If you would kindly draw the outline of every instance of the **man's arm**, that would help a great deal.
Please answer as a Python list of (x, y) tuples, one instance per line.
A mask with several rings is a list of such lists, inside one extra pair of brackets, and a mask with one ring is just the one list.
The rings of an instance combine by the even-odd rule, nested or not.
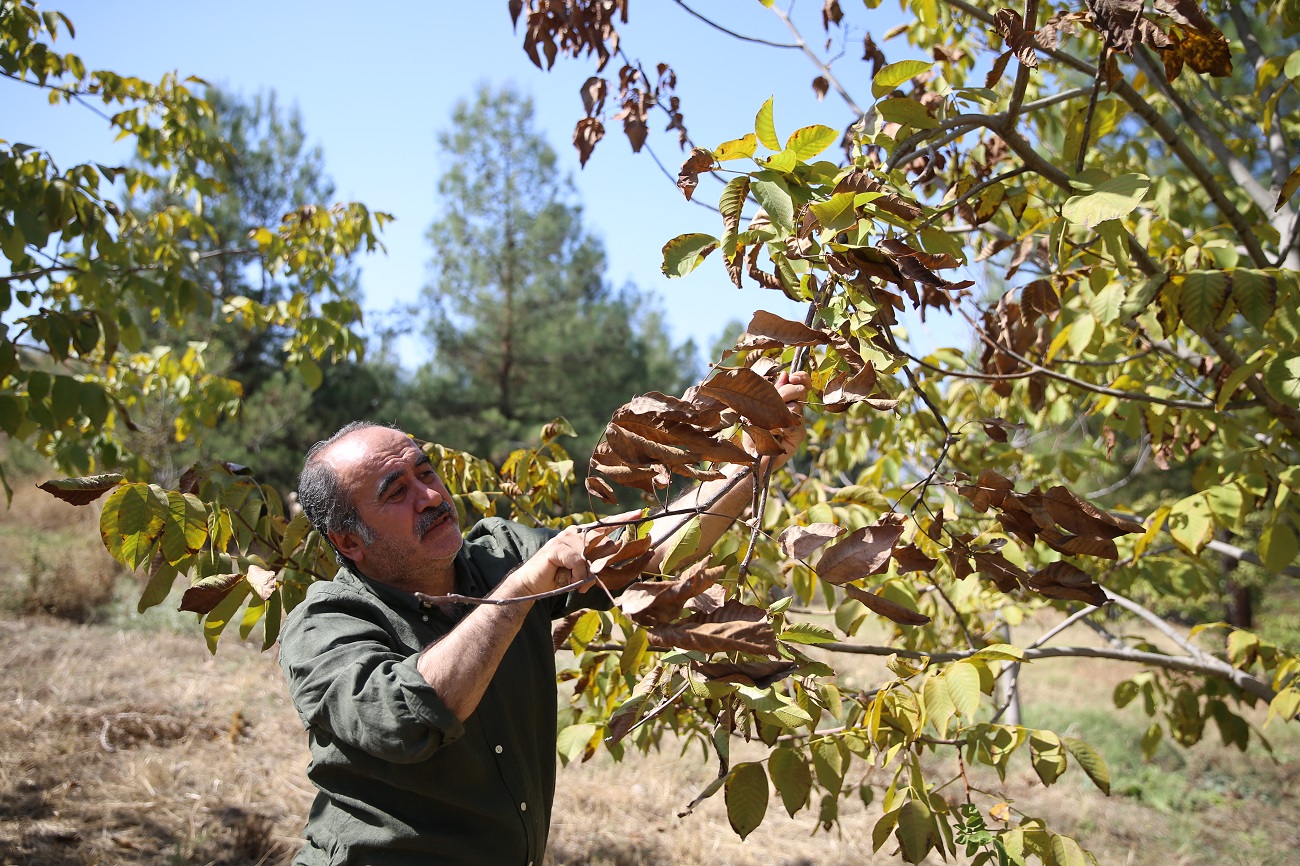
[[(521, 628), (534, 601), (501, 605), (479, 604), (444, 637), (424, 650), (417, 661), (417, 670), (451, 712), (463, 723), (475, 711), (507, 649)], [(571, 528), (554, 537), (503, 581), (489, 596), (495, 598), (516, 598), (548, 591), (588, 577), (587, 563), (583, 556), (583, 540), (580, 531)]]
[[(745, 467), (734, 465), (725, 470), (728, 477), (700, 484), (670, 504), (669, 511), (678, 512), (685, 510), (710, 512), (700, 515), (700, 540), (697, 551), (708, 550), (753, 500), (755, 473), (751, 471), (737, 481), (737, 477), (745, 472)], [(799, 372), (790, 375), (783, 372), (775, 385), (799, 423), (786, 430), (783, 454), (762, 460), (758, 474), (781, 467), (802, 443), (805, 433), (802, 421), (802, 405), (810, 380), (808, 374)], [(655, 542), (654, 554), (645, 568), (645, 572), (659, 572), (672, 545), (666, 542), (670, 537), (683, 531), (693, 515), (678, 514), (654, 520), (650, 534)]]

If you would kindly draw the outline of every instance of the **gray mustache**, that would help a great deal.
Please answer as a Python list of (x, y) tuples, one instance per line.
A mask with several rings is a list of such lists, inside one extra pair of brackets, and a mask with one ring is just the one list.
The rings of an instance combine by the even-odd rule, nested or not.
[(454, 516), (455, 512), (454, 507), (450, 501), (445, 501), (434, 509), (423, 514), (419, 519), (416, 526), (417, 537), (422, 539), (433, 524), (440, 520), (445, 516)]

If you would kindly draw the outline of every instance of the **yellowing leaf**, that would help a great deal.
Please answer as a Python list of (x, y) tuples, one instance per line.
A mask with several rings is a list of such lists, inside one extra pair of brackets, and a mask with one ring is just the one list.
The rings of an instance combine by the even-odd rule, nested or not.
[(1275, 522), (1263, 528), (1259, 541), (1259, 553), (1265, 569), (1275, 573), (1291, 565), (1300, 553), (1300, 543), (1290, 526), (1282, 522)]
[(1145, 197), (1150, 185), (1150, 179), (1145, 175), (1130, 173), (1110, 179), (1098, 185), (1089, 193), (1069, 198), (1062, 209), (1062, 215), (1071, 222), (1089, 228), (1110, 219), (1118, 219), (1128, 216)]
[(712, 151), (715, 160), (719, 162), (751, 157), (756, 153), (757, 141), (755, 134), (750, 133), (741, 138), (728, 141), (721, 144)]
[(926, 109), (919, 101), (904, 97), (895, 97), (884, 100), (877, 105), (877, 110), (882, 118), (889, 122), (896, 123), (920, 129), (929, 129), (936, 128), (941, 124)]
[(811, 125), (799, 129), (790, 135), (786, 142), (785, 149), (792, 152), (798, 160), (807, 161), (820, 154), (839, 139), (840, 133), (836, 130), (823, 125)]
[(847, 229), (857, 221), (854, 206), (855, 194), (850, 191), (833, 195), (829, 200), (822, 202), (815, 202), (810, 205), (810, 209), (819, 222), (824, 228), (838, 232)]
[(892, 91), (916, 76), (929, 70), (934, 66), (933, 62), (917, 60), (903, 60), (884, 66), (874, 77), (872, 83), (873, 96), (877, 99), (883, 95)]
[(1091, 780), (1106, 795), (1110, 795), (1110, 778), (1108, 769), (1102, 756), (1087, 743), (1076, 738), (1066, 737), (1062, 741)]
[(755, 123), (755, 131), (758, 141), (769, 150), (778, 152), (781, 148), (775, 130), (773, 116), (773, 97), (769, 97), (762, 106), (756, 116)]
[(978, 669), (968, 661), (958, 661), (949, 666), (944, 673), (944, 679), (955, 710), (967, 721), (973, 721), (980, 702), (980, 675)]
[(1202, 494), (1198, 493), (1181, 500), (1172, 506), (1168, 519), (1169, 532), (1176, 544), (1186, 552), (1192, 555), (1198, 555), (1212, 537), (1214, 529), (1213, 521), (1208, 503)]
[(701, 233), (682, 234), (667, 242), (663, 248), (663, 264), (661, 270), (668, 277), (682, 277), (694, 270), (718, 245), (718, 240), (713, 236)]

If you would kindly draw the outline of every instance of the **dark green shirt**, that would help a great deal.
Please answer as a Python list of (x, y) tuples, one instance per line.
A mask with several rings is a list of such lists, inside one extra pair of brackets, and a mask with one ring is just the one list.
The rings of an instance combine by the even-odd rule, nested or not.
[[(555, 779), (556, 689), (550, 620), (576, 605), (567, 596), (536, 602), (509, 648), (475, 713), (462, 725), (418, 672), (416, 664), (420, 651), (449, 632), (464, 613), (423, 606), (414, 596), (342, 569), (333, 581), (316, 583), (286, 621), (280, 640), (280, 660), (296, 707), (308, 731), (312, 761), (307, 774), (320, 791), (312, 807), (298, 864), (507, 864), (541, 866), (547, 840)], [(499, 519), (487, 519), (472, 529), (455, 563), (458, 592), (484, 596), (555, 534), (551, 531), (528, 528)]]

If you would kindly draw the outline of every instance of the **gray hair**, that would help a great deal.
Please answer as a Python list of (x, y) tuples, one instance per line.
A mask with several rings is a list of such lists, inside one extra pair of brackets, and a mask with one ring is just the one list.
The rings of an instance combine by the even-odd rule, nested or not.
[[(333, 548), (329, 533), (347, 533), (359, 535), (366, 546), (373, 545), (377, 539), (375, 531), (362, 520), (355, 505), (334, 468), (329, 462), (320, 458), (321, 453), (347, 435), (365, 429), (387, 426), (367, 421), (353, 421), (341, 428), (327, 439), (316, 443), (307, 453), (298, 483), (298, 500), (310, 523)], [(335, 553), (341, 563), (349, 566), (353, 563), (335, 548)]]

